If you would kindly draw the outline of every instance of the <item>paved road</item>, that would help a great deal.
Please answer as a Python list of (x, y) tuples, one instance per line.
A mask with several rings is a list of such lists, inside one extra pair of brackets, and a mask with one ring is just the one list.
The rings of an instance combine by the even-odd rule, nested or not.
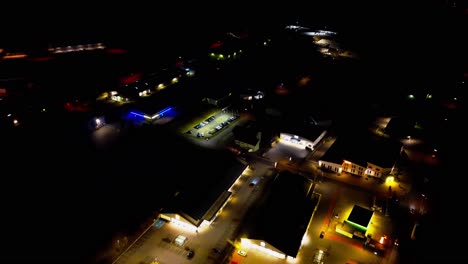
[[(326, 180), (317, 184), (316, 193), (320, 195), (320, 201), (314, 213), (306, 233), (304, 242), (295, 261), (277, 259), (255, 250), (249, 250), (247, 257), (242, 257), (237, 254), (237, 249), (230, 249), (228, 241), (233, 241), (238, 237), (237, 231), (242, 222), (243, 217), (247, 211), (261, 195), (264, 181), (253, 188), (248, 186), (252, 178), (264, 176), (274, 168), (275, 162), (265, 157), (260, 157), (250, 153), (248, 157), (254, 170), (248, 170), (232, 188), (233, 196), (215, 222), (205, 231), (198, 233), (182, 230), (169, 223), (158, 229), (152, 228), (133, 246), (122, 257), (117, 263), (138, 263), (157, 257), (160, 263), (183, 263), (218, 264), (225, 253), (240, 264), (259, 263), (313, 263), (318, 251), (323, 250), (327, 252), (324, 256), (325, 263), (346, 263), (349, 259), (361, 263), (380, 263), (383, 259), (366, 250), (357, 241), (337, 234), (333, 229), (336, 224), (343, 221), (347, 211), (355, 204), (369, 206), (372, 202), (372, 193), (361, 189), (346, 181), (336, 180), (332, 181)], [(174, 239), (179, 233), (189, 237), (186, 246), (195, 250), (195, 256), (191, 261), (186, 258), (186, 250), (171, 243), (164, 242), (163, 238)], [(387, 226), (391, 226), (386, 217), (382, 214), (372, 219), (377, 231), (373, 234), (377, 236), (392, 230), (382, 230)], [(284, 152), (280, 151), (276, 154), (280, 161), (280, 166), (298, 167), (296, 162), (303, 160), (304, 156), (290, 162), (289, 158), (292, 152), (289, 150)], [(320, 170), (312, 166), (313, 162), (307, 162), (300, 164), (308, 170), (308, 176), (313, 178)], [(321, 231), (325, 231), (325, 237), (321, 240), (319, 236)], [(214, 252), (213, 247), (218, 249), (226, 252), (218, 253)], [(389, 255), (395, 257), (396, 253), (392, 251)], [(312, 153), (309, 157), (320, 154)], [(337, 213), (339, 218), (334, 218)]]
[[(248, 186), (253, 177), (268, 176), (268, 172), (271, 167), (263, 164), (255, 164), (255, 170), (247, 170), (245, 174), (241, 176), (232, 189), (233, 193), (232, 197), (229, 202), (214, 222), (209, 228), (198, 233), (181, 229), (173, 224), (167, 223), (159, 229), (155, 228), (151, 228), (126, 252), (122, 256), (116, 263), (121, 264), (133, 264), (143, 262), (151, 258), (157, 257), (160, 263), (164, 264), (193, 263), (208, 264), (210, 263), (217, 264), (222, 257), (222, 253), (218, 253), (214, 252), (213, 247), (223, 251), (228, 245), (228, 241), (233, 240), (237, 230), (246, 212), (259, 196), (263, 187), (262, 181), (254, 187)], [(183, 247), (179, 247), (172, 243), (163, 242), (164, 238), (174, 239), (179, 234), (185, 235), (188, 239), (185, 245), (194, 250), (195, 254), (194, 258), (190, 260), (186, 258), (187, 251)]]

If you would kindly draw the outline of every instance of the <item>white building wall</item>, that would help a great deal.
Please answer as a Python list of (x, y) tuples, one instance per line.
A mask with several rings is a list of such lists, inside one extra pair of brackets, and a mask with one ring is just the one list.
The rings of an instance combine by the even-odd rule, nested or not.
[(342, 165), (343, 171), (356, 175), (360, 176), (364, 176), (365, 174), (366, 168), (362, 166), (347, 160), (345, 160)]
[(342, 168), (341, 164), (334, 163), (326, 161), (320, 160), (319, 162), (319, 166), (322, 168), (338, 173), (341, 173), (342, 169)]
[(293, 144), (297, 146), (305, 149), (307, 147), (313, 150), (314, 144), (311, 140), (301, 137), (300, 136), (286, 133), (280, 133), (280, 139), (289, 143)]

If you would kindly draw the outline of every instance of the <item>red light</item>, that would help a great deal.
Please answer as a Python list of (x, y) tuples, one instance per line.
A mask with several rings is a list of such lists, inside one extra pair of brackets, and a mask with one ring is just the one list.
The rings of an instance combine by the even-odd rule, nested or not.
[(125, 49), (119, 48), (110, 48), (112, 49), (107, 49), (106, 51), (111, 54), (125, 54), (127, 51)]
[(88, 112), (91, 110), (86, 102), (82, 103), (80, 102), (72, 103), (68, 102), (66, 103), (65, 103), (64, 107), (67, 111), (72, 112), (76, 111), (81, 112)]
[(220, 41), (218, 41), (214, 43), (209, 47), (212, 49), (218, 48), (219, 47), (225, 44)]
[(32, 61), (41, 62), (45, 61), (49, 61), (53, 59), (53, 57), (52, 56), (48, 56), (46, 57), (42, 57), (32, 58)]
[(128, 76), (123, 76), (125, 77), (120, 78), (120, 84), (124, 85), (127, 84), (132, 83), (140, 79), (142, 79), (141, 78), (143, 74), (141, 73), (135, 73), (137, 74), (132, 74)]

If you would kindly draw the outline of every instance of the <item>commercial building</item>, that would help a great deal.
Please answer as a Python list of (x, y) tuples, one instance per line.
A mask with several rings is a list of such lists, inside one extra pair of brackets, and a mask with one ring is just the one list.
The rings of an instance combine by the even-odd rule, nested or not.
[(326, 130), (322, 131), (320, 130), (316, 130), (312, 133), (306, 133), (305, 136), (300, 136), (296, 134), (284, 133), (280, 133), (280, 139), (282, 142), (286, 142), (300, 148), (305, 149), (313, 150), (316, 145), (323, 139), (327, 132)]
[(122, 104), (128, 103), (150, 96), (177, 84), (186, 78), (191, 77), (195, 74), (194, 70), (189, 68), (168, 68), (160, 71), (160, 72), (143, 75), (144, 74), (136, 74), (125, 78), (126, 80), (122, 82), (122, 86), (110, 91), (103, 93), (98, 99), (108, 100), (115, 103)]
[(198, 232), (209, 226), (216, 218), (228, 202), (232, 194), (231, 188), (237, 180), (247, 168), (247, 164), (237, 159), (233, 159), (213, 166), (210, 171), (205, 171), (202, 177), (198, 177), (192, 181), (187, 181), (180, 190), (174, 194), (174, 200), (171, 208), (167, 208), (161, 213), (160, 218), (164, 219), (180, 227), (189, 231)]
[(218, 41), (210, 45), (209, 54), (209, 60), (217, 62), (227, 62), (239, 59), (243, 52), (242, 48), (244, 44), (241, 40), (233, 38), (228, 38), (223, 41)]
[(261, 133), (258, 128), (253, 121), (252, 121), (240, 126), (236, 126), (233, 130), (235, 142), (235, 144), (249, 152), (254, 152), (258, 150), (260, 145), (261, 137)]
[(353, 209), (347, 219), (340, 225), (336, 225), (336, 232), (351, 238), (357, 238), (364, 239), (367, 234), (368, 228), (371, 222), (374, 212), (371, 210), (365, 208), (358, 205), (354, 205)]
[(401, 143), (384, 138), (379, 138), (369, 135), (362, 137), (345, 137), (337, 138), (335, 142), (322, 157), (319, 162), (319, 166), (324, 169), (337, 173), (345, 172), (360, 176), (380, 178), (390, 174), (401, 152)]
[(267, 195), (264, 201), (248, 221), (249, 229), (246, 237), (241, 238), (241, 243), (244, 248), (248, 248), (259, 251), (280, 258), (296, 258), (313, 213), (314, 209), (318, 202), (316, 198), (313, 194), (312, 186), (312, 182), (300, 175), (285, 171), (275, 177), (272, 182)]

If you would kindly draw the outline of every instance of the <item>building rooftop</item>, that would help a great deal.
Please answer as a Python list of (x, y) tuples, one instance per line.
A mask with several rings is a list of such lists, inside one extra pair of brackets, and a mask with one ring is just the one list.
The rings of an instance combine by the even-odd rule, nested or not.
[[(185, 177), (185, 181), (182, 185), (176, 203), (176, 210), (193, 222), (196, 226), (203, 220), (210, 220), (214, 216), (213, 211), (217, 210), (229, 196), (228, 190), (245, 169), (248, 166), (235, 158), (221, 155), (219, 158), (207, 159), (208, 163), (202, 164), (198, 168), (194, 168), (195, 171), (192, 178)], [(221, 201), (219, 198), (225, 197)]]
[(251, 145), (256, 145), (259, 139), (257, 138), (257, 134), (259, 131), (255, 124), (251, 122), (248, 123), (242, 126), (236, 126), (233, 130), (234, 135), (236, 140), (247, 143)]
[(249, 238), (263, 240), (289, 256), (296, 257), (300, 247), (302, 239), (311, 218), (316, 201), (307, 194), (313, 182), (299, 175), (286, 171), (277, 175), (273, 182), (264, 202), (256, 212), (258, 215), (252, 217)]
[(355, 204), (350, 214), (347, 219), (348, 222), (351, 222), (367, 229), (368, 226), (370, 222), (374, 212), (371, 210), (365, 208)]
[(367, 135), (348, 137), (344, 136), (337, 138), (335, 142), (328, 150), (321, 159), (322, 160), (332, 162), (339, 164), (343, 163), (343, 160), (348, 160), (361, 166), (366, 167), (368, 162), (384, 168), (388, 168), (392, 167), (395, 161), (400, 154), (401, 147), (401, 143), (393, 140), (374, 136), (370, 134), (365, 134)]

